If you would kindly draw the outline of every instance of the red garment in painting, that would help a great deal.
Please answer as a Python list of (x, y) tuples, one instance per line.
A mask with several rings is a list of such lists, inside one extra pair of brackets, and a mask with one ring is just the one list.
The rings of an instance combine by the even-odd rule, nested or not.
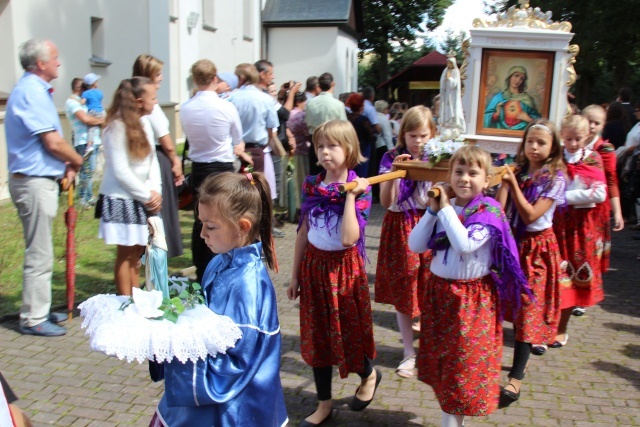
[(371, 307), (368, 281), (363, 260), (355, 246), (342, 251), (323, 251), (308, 243), (303, 256), (299, 275), (300, 291), (300, 302), (301, 354), (306, 363), (313, 367), (338, 366), (341, 378), (347, 377), (348, 373), (362, 373), (364, 369), (364, 356), (373, 359), (376, 355), (373, 332)]
[[(602, 256), (605, 244), (604, 240), (609, 226), (609, 216), (603, 217), (602, 209), (597, 206), (609, 203), (606, 201), (593, 208), (577, 208), (570, 205), (556, 209), (553, 228), (559, 245), (561, 258), (567, 262), (566, 273), (571, 281), (561, 285), (561, 308), (568, 308), (576, 306), (590, 307), (605, 299), (602, 287)], [(595, 152), (591, 152), (584, 160), (576, 164), (568, 164), (568, 171), (572, 180), (577, 170), (578, 175), (585, 176), (593, 181), (600, 180), (604, 182), (604, 174), (601, 156)]]
[(472, 280), (453, 280), (431, 275), (426, 286), (423, 302), (424, 311), (421, 316), (421, 332), (420, 345), (416, 363), (419, 379), (433, 387), (442, 411), (452, 414), (475, 416), (489, 415), (497, 408), (499, 393), (499, 381), (502, 353), (502, 326), (498, 319), (499, 307), (498, 293), (491, 275)]
[[(519, 242), (520, 263), (534, 297), (533, 299), (523, 294), (514, 324), (516, 341), (528, 343), (552, 343), (556, 337), (560, 314), (560, 281), (564, 278), (565, 283), (567, 278), (561, 270), (561, 260), (558, 244), (553, 229), (550, 228), (539, 232), (526, 232)], [(505, 320), (513, 322), (513, 309), (507, 302), (505, 312)]]
[(398, 312), (415, 317), (419, 316), (420, 312), (418, 305), (419, 299), (419, 293), (418, 286), (420, 282), (424, 283), (423, 277), (429, 273), (429, 250), (421, 254), (416, 254), (410, 251), (408, 245), (408, 239), (413, 226), (418, 223), (425, 211), (421, 209), (414, 214), (410, 211), (406, 213), (387, 210), (384, 217), (382, 226), (379, 251), (376, 270), (375, 291), (375, 302), (393, 305)]

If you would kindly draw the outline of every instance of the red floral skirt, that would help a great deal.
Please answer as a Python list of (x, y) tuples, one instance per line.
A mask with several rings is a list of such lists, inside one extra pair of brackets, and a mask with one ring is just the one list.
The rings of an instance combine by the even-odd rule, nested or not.
[[(526, 293), (522, 296), (514, 323), (516, 340), (527, 343), (552, 343), (556, 337), (560, 314), (560, 278), (565, 276), (561, 269), (561, 260), (557, 241), (553, 229), (551, 228), (538, 232), (527, 232), (519, 243), (520, 263), (534, 297), (533, 301)], [(508, 302), (505, 306), (505, 320), (512, 321), (513, 317), (513, 308)]]
[(476, 416), (484, 416), (493, 412), (498, 405), (499, 391), (499, 376), (501, 367), (502, 347), (502, 326), (498, 319), (498, 315), (500, 308), (498, 294), (492, 276), (471, 280), (451, 280), (432, 275), (428, 281), (424, 296), (424, 310), (421, 315), (421, 330), (420, 345), (417, 358), (418, 379), (432, 386), (443, 411), (452, 414)]
[(569, 208), (556, 210), (553, 227), (558, 243), (562, 260), (567, 261), (566, 272), (569, 280), (561, 284), (561, 309), (577, 306), (589, 307), (598, 303), (604, 299), (601, 268), (605, 242), (606, 230), (609, 226), (609, 218), (603, 218), (598, 208)]
[(376, 355), (373, 332), (370, 296), (368, 282), (363, 260), (355, 246), (343, 251), (323, 251), (308, 243), (303, 256), (299, 279), (300, 287), (300, 307), (301, 353), (306, 363), (313, 367), (338, 366), (341, 378), (346, 378), (349, 372), (360, 373), (364, 370), (364, 356), (373, 359)]
[(408, 240), (411, 230), (424, 214), (424, 210), (418, 211), (414, 214), (409, 211), (410, 218), (403, 212), (394, 212), (388, 210), (385, 214), (383, 221), (376, 271), (375, 290), (375, 302), (393, 305), (397, 311), (415, 317), (419, 316), (420, 312), (419, 306), (419, 283), (425, 283), (424, 276), (429, 274), (430, 250), (419, 255), (409, 251)]
[(598, 216), (605, 222), (603, 239), (603, 250), (601, 260), (601, 273), (605, 273), (609, 270), (610, 264), (611, 238), (611, 223), (610, 219), (611, 215), (610, 198), (608, 197), (606, 201), (602, 203), (597, 204), (595, 209), (599, 210), (598, 211)]

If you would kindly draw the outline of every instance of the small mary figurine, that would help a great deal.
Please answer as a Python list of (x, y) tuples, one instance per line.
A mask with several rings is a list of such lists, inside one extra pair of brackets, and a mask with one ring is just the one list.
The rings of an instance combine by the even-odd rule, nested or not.
[(447, 60), (447, 67), (443, 72), (440, 81), (440, 92), (441, 98), (440, 114), (438, 123), (440, 128), (440, 133), (445, 129), (453, 130), (457, 129), (460, 133), (464, 133), (466, 129), (466, 124), (462, 107), (461, 96), (461, 86), (460, 73), (456, 63), (455, 57), (449, 57)]

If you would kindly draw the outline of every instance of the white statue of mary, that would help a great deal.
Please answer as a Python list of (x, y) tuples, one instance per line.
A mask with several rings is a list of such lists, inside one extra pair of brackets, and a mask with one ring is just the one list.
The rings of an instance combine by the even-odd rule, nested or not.
[(440, 89), (441, 101), (439, 121), (440, 132), (443, 133), (447, 130), (457, 130), (459, 134), (465, 132), (466, 128), (466, 124), (462, 107), (461, 96), (461, 86), (460, 73), (456, 63), (455, 57), (449, 57), (447, 60), (447, 67), (443, 72), (440, 81)]

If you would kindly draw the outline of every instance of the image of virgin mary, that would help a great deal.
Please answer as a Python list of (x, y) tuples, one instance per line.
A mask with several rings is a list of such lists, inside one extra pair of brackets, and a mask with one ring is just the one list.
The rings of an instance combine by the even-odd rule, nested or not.
[(534, 99), (526, 92), (528, 78), (526, 69), (522, 66), (513, 66), (509, 69), (505, 82), (505, 89), (493, 96), (486, 108), (484, 114), (484, 127), (488, 128), (518, 130), (524, 130), (528, 123), (534, 119), (541, 117), (536, 107)]

